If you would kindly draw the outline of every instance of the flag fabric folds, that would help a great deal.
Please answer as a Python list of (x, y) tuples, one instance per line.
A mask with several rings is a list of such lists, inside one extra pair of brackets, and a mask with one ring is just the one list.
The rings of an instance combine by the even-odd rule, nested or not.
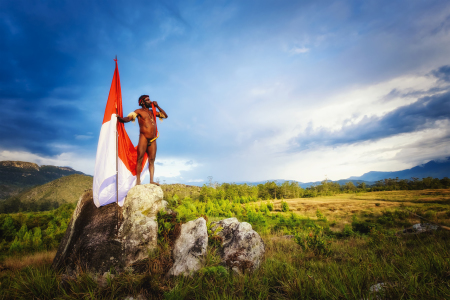
[[(117, 60), (115, 60), (115, 69), (113, 79), (108, 98), (99, 138), (96, 156), (93, 184), (93, 196), (94, 202), (97, 207), (103, 206), (117, 201), (117, 193), (118, 195), (118, 205), (123, 206), (124, 200), (129, 190), (135, 185), (136, 179), (137, 147), (134, 147), (124, 128), (124, 124), (117, 121), (116, 114), (123, 116), (121, 91), (119, 74)], [(141, 181), (148, 172), (147, 154), (145, 154), (141, 176)], [(118, 173), (116, 173), (116, 165)]]

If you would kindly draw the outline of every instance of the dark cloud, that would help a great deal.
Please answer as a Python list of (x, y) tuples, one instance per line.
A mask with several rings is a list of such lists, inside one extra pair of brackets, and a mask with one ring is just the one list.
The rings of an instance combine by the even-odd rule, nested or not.
[(435, 70), (430, 73), (439, 79), (439, 80), (447, 82), (450, 82), (450, 65), (445, 65), (436, 70)]
[(412, 104), (400, 107), (389, 113), (381, 117), (369, 117), (365, 116), (360, 122), (354, 124), (346, 125), (339, 131), (330, 131), (325, 129), (313, 130), (310, 128), (293, 140), (294, 148), (303, 150), (309, 148), (320, 145), (332, 146), (346, 144), (351, 144), (366, 141), (373, 141), (392, 136), (404, 133), (408, 133), (434, 127), (436, 121), (450, 118), (450, 92), (421, 98)]
[[(136, 25), (151, 24), (153, 1), (143, 1), (139, 4), (142, 9), (136, 10), (118, 1), (110, 1), (103, 3), (82, 0), (78, 1), (34, 2), (19, 1), (2, 1), (0, 5), (0, 35), (2, 39), (0, 46), (0, 101), (2, 105), (3, 125), (0, 129), (0, 142), (3, 149), (17, 149), (29, 151), (45, 156), (60, 153), (62, 149), (55, 149), (54, 144), (70, 144), (95, 149), (96, 139), (78, 139), (74, 140), (74, 136), (81, 136), (93, 130), (92, 115), (86, 111), (97, 108), (96, 115), (102, 116), (112, 76), (113, 68), (105, 75), (105, 67), (97, 67), (108, 58), (108, 66), (113, 67), (114, 54), (123, 53), (124, 49), (139, 49), (140, 39), (133, 39), (134, 35), (141, 35), (149, 27)], [(103, 84), (104, 95), (100, 105), (95, 92)]]

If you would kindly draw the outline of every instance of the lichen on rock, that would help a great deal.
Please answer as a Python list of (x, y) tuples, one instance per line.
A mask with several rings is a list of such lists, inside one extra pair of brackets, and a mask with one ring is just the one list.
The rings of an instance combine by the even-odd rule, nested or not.
[(174, 264), (167, 274), (169, 276), (190, 275), (204, 267), (207, 250), (208, 238), (206, 223), (204, 218), (200, 217), (200, 218), (186, 223), (181, 226), (181, 232), (174, 245), (173, 254)]
[(148, 257), (148, 252), (157, 246), (157, 230), (156, 213), (167, 206), (167, 202), (162, 200), (163, 196), (162, 190), (156, 185), (149, 184), (133, 187), (129, 192), (122, 208), (115, 203), (97, 208), (93, 202), (92, 190), (88, 190), (80, 197), (67, 230), (61, 242), (52, 265), (56, 269), (62, 269), (65, 274), (76, 274), (82, 270), (102, 274), (112, 268), (118, 272), (130, 267), (135, 262)]
[(222, 237), (223, 241), (220, 251), (223, 266), (224, 265), (241, 275), (246, 270), (253, 271), (259, 268), (265, 253), (265, 246), (263, 241), (257, 232), (253, 230), (251, 225), (246, 222), (240, 222), (235, 218), (229, 218), (217, 222), (213, 222), (211, 227), (213, 232), (218, 230), (219, 226), (222, 230), (216, 234)]

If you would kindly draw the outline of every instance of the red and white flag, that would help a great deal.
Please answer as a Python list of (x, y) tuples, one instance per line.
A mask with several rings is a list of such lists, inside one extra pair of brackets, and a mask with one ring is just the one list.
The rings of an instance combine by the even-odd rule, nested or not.
[[(136, 179), (137, 147), (134, 147), (125, 130), (123, 123), (117, 121), (116, 114), (123, 116), (121, 91), (119, 74), (117, 60), (115, 60), (115, 70), (108, 98), (98, 143), (93, 182), (93, 196), (94, 202), (97, 207), (103, 206), (118, 201), (119, 206), (123, 206), (124, 200), (129, 190), (135, 185)], [(145, 154), (141, 176), (141, 181), (148, 172), (147, 154)], [(116, 174), (116, 164), (118, 172)], [(118, 186), (115, 185), (118, 181)]]

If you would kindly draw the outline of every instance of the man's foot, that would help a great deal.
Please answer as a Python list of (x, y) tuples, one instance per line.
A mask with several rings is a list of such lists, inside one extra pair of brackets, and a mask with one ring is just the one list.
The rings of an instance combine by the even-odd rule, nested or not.
[(154, 184), (158, 186), (160, 186), (160, 184), (156, 182), (150, 182), (150, 184)]

